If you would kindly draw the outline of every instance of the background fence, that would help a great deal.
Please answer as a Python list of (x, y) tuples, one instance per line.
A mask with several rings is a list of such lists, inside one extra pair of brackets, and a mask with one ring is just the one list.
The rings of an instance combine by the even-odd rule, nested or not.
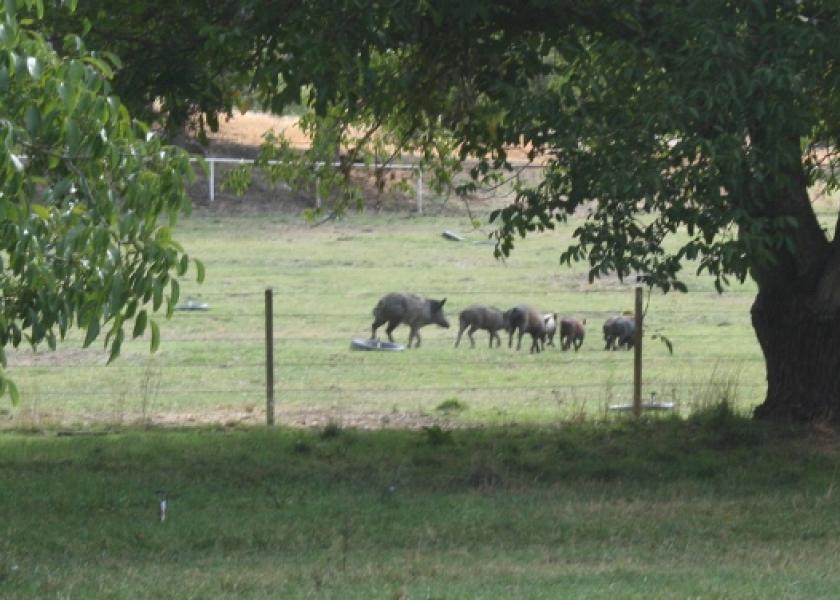
[[(414, 163), (393, 163), (378, 167), (388, 172), (405, 174), (403, 178), (410, 183), (413, 211), (422, 216), (427, 210), (429, 201), (433, 211), (440, 203), (441, 197), (433, 193), (426, 181), (428, 177), (423, 170), (422, 165)], [(205, 197), (210, 204), (215, 202), (221, 185), (224, 181), (226, 174), (230, 169), (246, 164), (253, 165), (256, 160), (247, 158), (207, 157), (203, 159), (207, 164), (208, 169), (206, 177), (199, 175), (202, 182), (195, 186), (196, 193), (203, 186), (206, 190), (206, 195), (199, 192), (198, 196)], [(514, 182), (522, 183), (536, 180), (543, 169), (542, 165), (526, 162), (510, 162), (513, 171), (506, 176), (509, 181), (491, 189), (477, 192), (477, 199), (482, 200), (501, 198), (509, 199)], [(311, 207), (319, 209), (323, 207), (324, 201), (319, 191), (319, 186), (316, 181), (311, 190), (297, 190), (312, 196)], [(358, 173), (369, 173), (375, 168), (363, 163), (355, 163), (351, 169)], [(282, 184), (278, 186), (269, 186), (262, 180), (262, 186), (291, 190)], [(331, 167), (338, 167), (340, 163), (333, 163)], [(280, 164), (276, 161), (269, 161), (269, 164)], [(455, 179), (467, 179), (464, 175)], [(258, 171), (256, 175), (260, 180), (260, 175)]]

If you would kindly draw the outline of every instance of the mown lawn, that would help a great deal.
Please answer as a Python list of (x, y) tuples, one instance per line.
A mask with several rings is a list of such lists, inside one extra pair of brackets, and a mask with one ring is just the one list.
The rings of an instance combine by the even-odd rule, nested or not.
[[(109, 367), (99, 345), (82, 350), (77, 333), (54, 353), (44, 350), (12, 353), (8, 363), (22, 393), (22, 406), (0, 412), (1, 428), (99, 427), (113, 423), (264, 423), (264, 289), (271, 286), (275, 292), (276, 392), (279, 421), (299, 425), (322, 424), (328, 420), (367, 427), (378, 426), (381, 421), (464, 425), (526, 423), (541, 424), (585, 417), (603, 417), (609, 405), (631, 400), (632, 352), (604, 352), (600, 329), (605, 318), (633, 307), (633, 282), (608, 278), (589, 283), (585, 266), (559, 265), (559, 253), (570, 238), (573, 224), (520, 241), (509, 260), (496, 261), (482, 231), (473, 231), (465, 216), (347, 215), (344, 219), (313, 228), (297, 217), (280, 214), (235, 216), (201, 213), (184, 220), (176, 231), (187, 251), (206, 262), (207, 279), (204, 285), (183, 281), (180, 296), (209, 304), (208, 312), (176, 312), (172, 320), (162, 323), (162, 349), (150, 356), (146, 338), (124, 344), (122, 357)], [(667, 336), (674, 344), (673, 356), (659, 340), (646, 339), (643, 395), (674, 403), (685, 416), (724, 396), (746, 410), (760, 402), (764, 391), (764, 363), (748, 318), (755, 286), (737, 283), (723, 295), (716, 294), (709, 276), (697, 277), (687, 265), (688, 294), (652, 294), (647, 302), (647, 332)], [(454, 348), (459, 310), (474, 302), (506, 308), (524, 301), (544, 311), (587, 318), (587, 337), (579, 353), (551, 349), (537, 356), (504, 348), (489, 350), (486, 332), (476, 333), (477, 348)], [(446, 311), (453, 328), (425, 327), (421, 349), (401, 353), (351, 352), (350, 339), (370, 336), (371, 310), (379, 298), (389, 291), (407, 291), (447, 300)], [(436, 407), (456, 399), (464, 409), (443, 419)], [(460, 231), (469, 239), (451, 243), (440, 236), (444, 230)], [(394, 334), (404, 344), (409, 332), (403, 325)]]
[[(0, 510), (4, 516), (0, 541), (0, 598), (321, 598), (833, 598), (840, 592), (840, 575), (835, 564), (840, 546), (839, 448), (836, 435), (770, 427), (736, 416), (726, 407), (717, 405), (684, 420), (673, 417), (649, 420), (455, 430), (387, 430), (223, 428), (133, 431), (100, 436), (0, 435)], [(170, 507), (166, 522), (158, 521), (156, 490), (169, 489)]]

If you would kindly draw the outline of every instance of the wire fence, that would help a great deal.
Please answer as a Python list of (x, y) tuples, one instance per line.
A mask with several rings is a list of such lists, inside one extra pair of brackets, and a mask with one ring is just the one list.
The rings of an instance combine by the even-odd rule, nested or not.
[[(390, 184), (400, 182), (399, 186), (389, 185), (375, 186), (378, 200), (370, 202), (374, 206), (381, 202), (385, 190), (397, 190), (403, 201), (409, 200), (412, 212), (419, 215), (438, 212), (446, 205), (454, 187), (467, 181), (469, 169), (478, 163), (467, 162), (463, 166), (463, 171), (454, 175), (452, 183), (443, 193), (436, 191), (428, 173), (424, 172), (423, 164), (409, 161), (381, 164), (355, 163), (349, 167), (349, 172), (361, 179), (369, 178), (374, 172), (383, 171), (394, 175), (386, 178)], [(192, 189), (194, 199), (205, 201), (211, 205), (215, 203), (229, 172), (244, 165), (254, 165), (257, 161), (251, 158), (205, 157), (201, 159), (206, 165), (208, 170), (196, 169), (197, 183)], [(510, 163), (512, 171), (505, 176), (502, 182), (482, 187), (470, 195), (473, 201), (484, 204), (500, 198), (509, 199), (517, 186), (528, 185), (540, 180), (540, 175), (545, 169), (544, 165), (525, 161), (514, 161)], [(255, 195), (255, 188), (266, 187), (272, 189), (284, 188), (289, 191), (308, 195), (310, 208), (323, 209), (328, 202), (322, 195), (320, 181), (317, 177), (318, 169), (344, 167), (341, 163), (336, 162), (329, 165), (322, 163), (313, 165), (316, 176), (309, 189), (292, 188), (285, 182), (270, 184), (263, 178), (258, 168), (253, 171), (257, 179), (252, 180), (252, 189), (247, 193)], [(269, 166), (280, 165), (282, 161), (267, 161)]]
[[(60, 347), (57, 353), (22, 351), (10, 355), (10, 368), (22, 392), (22, 405), (5, 414), (5, 427), (136, 423), (189, 424), (213, 422), (260, 424), (268, 418), (267, 395), (274, 393), (278, 423), (318, 426), (333, 420), (359, 426), (377, 425), (409, 414), (411, 425), (448, 424), (507, 420), (543, 422), (582, 413), (601, 415), (607, 405), (628, 400), (632, 391), (633, 363), (630, 351), (604, 352), (600, 332), (601, 320), (610, 311), (587, 311), (588, 334), (579, 353), (549, 346), (539, 355), (509, 348), (505, 338), (501, 348), (488, 349), (487, 332), (477, 332), (475, 350), (465, 336), (459, 349), (452, 346), (457, 330), (423, 329), (424, 343), (422, 349), (399, 352), (353, 352), (349, 341), (369, 335), (369, 317), (344, 311), (309, 313), (299, 309), (283, 311), (281, 301), (275, 306), (273, 342), (275, 381), (267, 388), (265, 317), (255, 293), (227, 294), (246, 310), (214, 309), (178, 312), (164, 330), (163, 351), (149, 356), (145, 340), (126, 342), (121, 359), (106, 367), (107, 358), (100, 350), (79, 348), (78, 340)], [(726, 328), (726, 344), (721, 345), (720, 327), (696, 322), (666, 334), (677, 349), (673, 355), (654, 340), (645, 339), (643, 394), (671, 401), (687, 412), (725, 397), (750, 405), (760, 400), (764, 389), (764, 363), (752, 331), (744, 324)], [(675, 308), (666, 313), (688, 317), (694, 312)], [(400, 342), (408, 332), (403, 327), (395, 332)], [(310, 322), (320, 322), (320, 328), (307, 329)], [(445, 407), (457, 406), (455, 415)]]

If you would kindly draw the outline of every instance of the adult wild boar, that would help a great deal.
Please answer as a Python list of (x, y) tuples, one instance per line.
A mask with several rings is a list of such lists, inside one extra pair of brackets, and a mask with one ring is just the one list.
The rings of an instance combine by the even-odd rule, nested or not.
[(636, 332), (635, 321), (633, 317), (621, 315), (609, 318), (603, 325), (603, 331), (605, 343), (605, 350), (616, 350), (624, 346), (629, 350), (634, 346), (635, 330)]
[(496, 308), (482, 305), (471, 305), (461, 311), (459, 318), (459, 330), (454, 347), (458, 347), (463, 333), (468, 329), (467, 333), (470, 339), (471, 347), (475, 347), (474, 332), (480, 329), (489, 331), (489, 345), (492, 349), (494, 338), (497, 342), (497, 346), (502, 345), (498, 330), (509, 330), (509, 311), (503, 312)]
[(508, 311), (510, 316), (509, 325), (509, 347), (511, 347), (514, 333), (518, 331), (517, 351), (521, 348), (521, 339), (525, 333), (531, 334), (532, 342), (530, 353), (541, 352), (541, 346), (545, 341), (545, 322), (542, 314), (532, 307), (528, 305), (518, 305)]
[(449, 328), (449, 323), (442, 311), (447, 298), (439, 301), (411, 294), (390, 293), (380, 299), (373, 311), (374, 321), (372, 325), (372, 339), (376, 339), (376, 329), (384, 324), (388, 323), (386, 330), (389, 340), (393, 342), (392, 332), (399, 324), (404, 323), (410, 327), (408, 348), (411, 348), (413, 339), (416, 339), (415, 349), (421, 345), (419, 329), (424, 326), (433, 323), (445, 328)]
[(576, 352), (582, 345), (585, 335), (585, 331), (586, 319), (580, 320), (570, 317), (564, 317), (560, 322), (560, 340), (562, 350), (567, 351), (573, 346)]

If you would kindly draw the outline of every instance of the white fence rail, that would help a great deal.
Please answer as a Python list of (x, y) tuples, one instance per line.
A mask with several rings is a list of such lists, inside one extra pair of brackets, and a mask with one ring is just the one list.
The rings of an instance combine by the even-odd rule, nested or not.
[[(414, 171), (416, 175), (415, 193), (417, 214), (423, 214), (423, 199), (423, 170), (419, 164), (399, 163), (384, 165), (373, 166), (363, 163), (354, 163), (351, 168), (358, 169), (371, 169), (375, 168), (399, 171)], [(208, 190), (210, 203), (215, 200), (216, 163), (227, 164), (255, 164), (255, 159), (240, 158), (206, 157), (202, 159), (209, 164)], [(531, 163), (524, 162), (522, 163), (510, 163), (514, 168), (529, 169), (542, 169), (544, 166)], [(321, 208), (322, 204), (318, 183), (316, 181), (315, 192), (315, 202), (316, 208)], [(283, 164), (281, 161), (267, 161), (271, 165)], [(322, 168), (327, 163), (318, 163), (315, 168)], [(331, 164), (332, 167), (340, 167), (341, 163), (336, 162)], [(191, 159), (195, 161), (200, 159)]]

